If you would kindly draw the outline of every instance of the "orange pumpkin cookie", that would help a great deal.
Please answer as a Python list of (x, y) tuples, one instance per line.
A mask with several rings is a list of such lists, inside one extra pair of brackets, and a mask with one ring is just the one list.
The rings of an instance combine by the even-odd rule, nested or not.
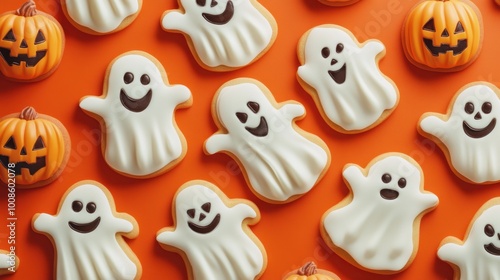
[(282, 279), (287, 280), (340, 280), (340, 278), (335, 274), (331, 272), (324, 270), (318, 269), (315, 263), (311, 261), (307, 263), (303, 266), (297, 270), (289, 273)]
[(33, 107), (27, 107), (20, 113), (8, 115), (0, 119), (0, 180), (7, 184), (16, 184), (17, 188), (32, 188), (42, 186), (48, 184), (57, 178), (62, 172), (68, 160), (71, 148), (70, 139), (67, 131), (63, 125), (56, 119), (47, 115), (39, 114), (35, 111)]
[(458, 71), (463, 69), (472, 63), (477, 57), (481, 48), (483, 37), (483, 26), (481, 13), (474, 3), (468, 0), (424, 0), (415, 6), (410, 12), (406, 18), (402, 30), (402, 42), (406, 57), (414, 65), (425, 70), (438, 71)]
[(63, 29), (56, 19), (45, 13), (36, 10), (36, 6), (34, 1), (30, 0), (24, 4), (16, 11), (11, 11), (0, 15), (0, 73), (7, 78), (16, 81), (37, 81), (47, 77), (58, 67), (62, 58), (65, 43), (65, 39)]

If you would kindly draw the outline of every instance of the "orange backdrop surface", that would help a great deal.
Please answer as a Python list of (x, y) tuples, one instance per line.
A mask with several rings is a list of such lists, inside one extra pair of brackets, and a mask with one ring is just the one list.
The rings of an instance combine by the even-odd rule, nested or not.
[[(196, 63), (182, 34), (164, 32), (160, 26), (160, 18), (164, 10), (179, 8), (176, 0), (144, 0), (142, 10), (134, 23), (116, 34), (101, 36), (87, 35), (74, 28), (64, 16), (57, 0), (38, 0), (37, 8), (54, 16), (63, 26), (66, 36), (66, 45), (63, 59), (57, 71), (47, 79), (34, 83), (14, 83), (0, 77), (0, 116), (18, 112), (27, 106), (34, 106), (39, 113), (48, 114), (60, 120), (67, 128), (71, 137), (72, 149), (68, 165), (58, 180), (42, 188), (16, 191), (16, 253), (22, 261), (18, 271), (5, 279), (51, 279), (54, 275), (53, 269), (55, 252), (48, 238), (31, 230), (31, 219), (35, 213), (55, 214), (61, 197), (68, 187), (81, 180), (95, 180), (105, 185), (113, 194), (118, 212), (127, 212), (136, 218), (140, 229), (139, 237), (127, 242), (143, 264), (143, 279), (185, 279), (187, 274), (184, 262), (178, 254), (163, 250), (155, 239), (158, 229), (173, 225), (172, 198), (180, 185), (194, 179), (203, 179), (218, 185), (229, 198), (245, 198), (254, 202), (261, 211), (261, 221), (251, 228), (267, 249), (268, 263), (262, 279), (277, 279), (308, 261), (315, 261), (320, 268), (330, 270), (344, 279), (452, 279), (453, 272), (450, 266), (437, 258), (436, 252), (442, 239), (451, 235), (462, 239), (472, 217), (483, 203), (500, 194), (500, 184), (481, 186), (462, 182), (451, 170), (442, 151), (434, 144), (417, 133), (417, 121), (424, 112), (445, 112), (452, 97), (465, 84), (476, 81), (487, 81), (500, 86), (500, 71), (498, 64), (500, 41), (495, 28), (499, 23), (500, 10), (492, 0), (475, 1), (483, 15), (485, 35), (482, 50), (477, 60), (465, 70), (454, 73), (434, 73), (417, 69), (406, 60), (401, 44), (400, 32), (405, 16), (418, 0), (364, 0), (347, 7), (328, 7), (315, 0), (274, 1), (270, 0), (258, 1), (272, 13), (278, 23), (278, 36), (272, 48), (256, 63), (232, 72), (217, 73), (205, 70)], [(296, 100), (306, 107), (307, 117), (297, 122), (298, 126), (319, 136), (326, 142), (331, 152), (331, 165), (323, 179), (308, 194), (293, 202), (282, 205), (273, 205), (259, 200), (249, 189), (240, 170), (229, 156), (222, 154), (208, 156), (203, 153), (203, 142), (218, 129), (211, 117), (211, 102), (216, 91), (225, 82), (238, 77), (247, 77), (259, 80), (271, 90), (278, 102)], [(354, 163), (364, 167), (375, 157), (385, 152), (401, 152), (413, 157), (422, 167), (425, 177), (425, 189), (436, 194), (441, 199), (436, 209), (422, 217), (418, 252), (411, 266), (403, 272), (392, 275), (378, 275), (361, 270), (343, 260), (327, 247), (320, 236), (320, 219), (325, 211), (341, 201), (349, 192), (340, 174), (345, 164)], [(178, 166), (160, 176), (148, 179), (132, 179), (118, 174), (106, 164), (101, 153), (99, 122), (84, 113), (77, 104), (84, 95), (101, 95), (105, 70), (114, 57), (131, 50), (143, 50), (156, 57), (165, 67), (170, 83), (187, 85), (193, 94), (193, 106), (176, 112), (176, 119), (187, 140), (188, 148), (187, 155)], [(387, 50), (386, 56), (380, 61), (380, 69), (395, 82), (400, 92), (400, 102), (393, 114), (380, 125), (370, 131), (354, 135), (343, 135), (331, 129), (322, 118), (312, 99), (297, 82), (296, 73), (298, 67), (297, 42), (309, 28), (326, 23), (338, 24), (352, 31), (361, 42), (373, 37), (383, 42)], [(7, 249), (7, 189), (1, 187), (0, 194), (0, 229), (0, 249)], [(0, 0), (0, 12), (17, 9), (25, 0)]]

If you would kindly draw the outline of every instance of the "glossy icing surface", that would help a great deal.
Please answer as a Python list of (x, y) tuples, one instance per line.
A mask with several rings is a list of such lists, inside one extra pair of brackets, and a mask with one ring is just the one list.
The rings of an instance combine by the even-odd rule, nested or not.
[(161, 24), (164, 30), (179, 31), (189, 36), (195, 51), (202, 63), (209, 67), (227, 66), (235, 68), (245, 66), (253, 61), (266, 49), (271, 45), (277, 32), (273, 28), (274, 19), (269, 15), (265, 17), (262, 12), (264, 8), (254, 0), (235, 0), (203, 1), (181, 0), (180, 3), (184, 12), (180, 10), (172, 10), (164, 13)]
[(123, 241), (121, 236), (135, 237), (134, 232), (138, 233), (138, 225), (131, 216), (121, 213), (115, 213), (114, 202), (110, 201), (103, 186), (98, 185), (90, 181), (84, 181), (71, 187), (62, 200), (57, 214), (53, 216), (45, 213), (35, 215), (32, 222), (33, 229), (50, 237), (56, 250), (55, 279), (138, 279), (140, 275), (140, 268), (135, 256)]
[(497, 122), (500, 117), (500, 103), (498, 90), (494, 85), (486, 83), (474, 83), (465, 86), (460, 90), (451, 102), (447, 115), (442, 115), (435, 113), (428, 113), (423, 115), (420, 121), (420, 128), (424, 135), (442, 144), (449, 154), (450, 162), (454, 170), (467, 179), (475, 183), (495, 182), (500, 180), (500, 145), (498, 141), (500, 134), (500, 130)]
[(315, 142), (301, 134), (294, 123), (294, 119), (302, 117), (305, 113), (305, 108), (300, 104), (290, 102), (277, 106), (270, 92), (255, 81), (247, 79), (223, 86), (217, 95), (214, 105), (215, 115), (220, 123), (227, 131), (214, 134), (205, 143), (205, 149), (210, 154), (225, 152), (236, 158), (246, 173), (250, 187), (260, 196), (269, 200), (283, 202), (294, 196), (306, 193), (316, 184), (329, 164), (329, 151), (319, 138), (315, 138)]
[(120, 56), (112, 63), (107, 80), (108, 85), (103, 96), (99, 97), (84, 97), (80, 103), (80, 107), (94, 116), (101, 117), (104, 123), (102, 126), (106, 141), (104, 155), (107, 163), (114, 169), (125, 174), (135, 176), (147, 176), (159, 171), (168, 165), (178, 162), (186, 152), (182, 134), (175, 124), (174, 113), (177, 106), (186, 106), (191, 104), (191, 94), (189, 89), (182, 85), (168, 85), (163, 78), (164, 70), (159, 68), (152, 60), (143, 54), (135, 53), (131, 53)]
[(264, 271), (266, 260), (266, 254), (260, 242), (249, 229), (248, 224), (255, 224), (259, 218), (258, 208), (249, 201), (237, 199), (229, 199), (215, 186), (204, 181), (187, 182), (177, 193), (174, 203), (174, 216), (176, 223), (175, 228), (165, 228), (159, 231), (156, 239), (160, 244), (179, 249), (183, 252), (191, 270), (189, 274), (191, 279), (254, 279)]
[(126, 18), (138, 12), (140, 7), (140, 0), (64, 0), (67, 11), (72, 20), (73, 20), (78, 24), (99, 33), (108, 33), (113, 31), (119, 27)]
[(500, 214), (500, 207), (498, 198), (491, 200), (496, 201), (495, 205), (484, 205), (478, 212), (472, 221), (465, 239), (463, 242), (457, 238), (449, 237), (445, 239), (439, 248), (437, 254), (440, 259), (458, 267), (458, 273), (454, 275), (454, 279), (466, 280), (479, 279), (500, 279), (500, 223), (498, 218)]
[(343, 175), (352, 192), (352, 200), (335, 206), (324, 215), (322, 226), (326, 234), (325, 238), (332, 241), (333, 245), (345, 251), (361, 266), (367, 269), (377, 271), (390, 271), (394, 272), (404, 269), (417, 249), (420, 219), (418, 218), (422, 213), (431, 209), (437, 205), (438, 199), (434, 194), (423, 191), (423, 175), (419, 166), (398, 154), (391, 154), (374, 159), (370, 164), (368, 168), (364, 170), (358, 166), (349, 164), (344, 168)]
[(304, 62), (298, 69), (297, 74), (303, 81), (314, 89), (317, 100), (317, 105), (326, 117), (328, 122), (340, 127), (341, 130), (350, 131), (358, 131), (372, 127), (382, 116), (385, 111), (394, 109), (398, 102), (399, 96), (398, 89), (391, 80), (382, 73), (378, 66), (378, 60), (385, 55), (385, 47), (380, 41), (370, 40), (360, 45), (345, 28), (334, 25), (324, 25), (312, 28), (306, 36), (303, 48)]

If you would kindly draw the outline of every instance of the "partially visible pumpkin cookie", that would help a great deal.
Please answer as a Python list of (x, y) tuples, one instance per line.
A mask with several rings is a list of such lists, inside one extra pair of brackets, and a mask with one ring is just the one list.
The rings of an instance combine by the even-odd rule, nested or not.
[(335, 274), (331, 272), (326, 270), (318, 269), (315, 263), (311, 261), (306, 263), (300, 268), (287, 274), (282, 280), (340, 280), (340, 278)]
[(62, 123), (56, 119), (50, 116), (42, 114), (38, 114), (33, 107), (25, 107), (21, 113), (10, 114), (0, 119), (0, 180), (9, 185), (15, 184), (17, 188), (31, 188), (43, 186), (48, 184), (55, 180), (62, 172), (68, 160), (71, 148), (70, 136)]
[(16, 81), (37, 81), (46, 78), (54, 72), (61, 62), (64, 50), (65, 42), (65, 38), (63, 29), (56, 19), (50, 15), (37, 10), (35, 2), (31, 0), (22, 5), (17, 11), (10, 11), (0, 15), (0, 73), (8, 79)]

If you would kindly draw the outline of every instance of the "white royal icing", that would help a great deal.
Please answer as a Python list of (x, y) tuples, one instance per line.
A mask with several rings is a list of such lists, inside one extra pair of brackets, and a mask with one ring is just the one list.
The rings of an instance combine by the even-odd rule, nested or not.
[[(399, 94), (397, 87), (379, 70), (378, 61), (385, 52), (385, 46), (378, 40), (369, 40), (360, 46), (355, 39), (342, 28), (334, 25), (327, 25), (311, 29), (306, 39), (304, 49), (304, 64), (298, 68), (298, 76), (306, 83), (314, 89), (320, 104), (318, 104), (330, 122), (341, 127), (343, 130), (350, 131), (362, 130), (368, 128), (378, 121), (384, 111), (392, 109), (397, 105)], [(341, 78), (343, 73), (345, 78)]]
[[(222, 151), (227, 152), (236, 157), (246, 173), (250, 186), (257, 194), (270, 200), (283, 202), (295, 195), (300, 195), (309, 191), (318, 181), (329, 163), (329, 152), (326, 147), (324, 148), (299, 133), (294, 125), (294, 119), (305, 115), (305, 108), (299, 103), (287, 103), (276, 109), (256, 82), (250, 81), (221, 87), (217, 97), (215, 109), (220, 124), (227, 129), (227, 133), (216, 133), (205, 142), (206, 151), (210, 154)], [(255, 129), (261, 126), (267, 128), (267, 133), (264, 137), (252, 134), (251, 129)], [(251, 102), (257, 103), (259, 107), (257, 112), (250, 107)], [(244, 114), (247, 118), (244, 123), (238, 118), (238, 114)]]
[[(486, 209), (474, 220), (469, 232), (464, 242), (454, 238), (456, 242), (445, 242), (438, 250), (437, 254), (440, 259), (455, 265), (459, 268), (460, 280), (491, 279), (500, 279), (500, 218), (500, 205), (495, 205)], [(458, 279), (457, 275), (454, 279)]]
[(0, 254), (0, 269), (7, 269), (7, 268), (15, 266), (15, 260), (13, 263), (10, 259), (10, 256), (7, 254)]
[[(451, 164), (456, 171), (469, 180), (475, 183), (493, 182), (500, 180), (500, 122), (500, 101), (497, 93), (498, 89), (490, 84), (476, 84), (469, 85), (459, 92), (455, 99), (448, 117), (432, 113), (424, 115), (420, 123), (420, 128), (426, 133), (435, 137), (444, 144), (448, 151)], [(473, 137), (469, 136), (465, 131), (477, 131), (472, 133)], [(466, 113), (466, 106), (472, 110)], [(486, 107), (490, 107), (489, 112)]]
[[(117, 239), (119, 234), (131, 233), (134, 229), (133, 218), (120, 212), (121, 217), (114, 216), (113, 202), (109, 201), (102, 189), (88, 181), (75, 186), (64, 198), (58, 212), (55, 216), (43, 213), (38, 215), (33, 222), (33, 228), (37, 231), (49, 235), (54, 245), (56, 252), (56, 279), (135, 279), (138, 272), (138, 267), (124, 251), (126, 244), (119, 244)], [(96, 228), (89, 232), (78, 232), (74, 228), (79, 229), (73, 225), (94, 224), (100, 219)], [(77, 213), (78, 208), (73, 207), (80, 202), (82, 207)], [(128, 216), (128, 220), (121, 218), (125, 215)], [(95, 206), (95, 211), (90, 210)]]
[[(433, 194), (423, 192), (421, 188), (423, 178), (420, 168), (399, 155), (389, 155), (374, 161), (365, 176), (361, 168), (355, 165), (347, 165), (343, 172), (344, 178), (351, 188), (352, 194), (352, 201), (340, 208), (334, 207), (327, 212), (323, 218), (323, 226), (329, 238), (335, 246), (340, 248), (346, 252), (361, 266), (369, 270), (382, 271), (398, 271), (404, 268), (408, 263), (415, 249), (414, 236), (418, 236), (418, 230), (417, 217), (425, 211), (437, 205), (439, 199)], [(386, 184), (383, 180), (383, 174), (389, 174), (391, 178)], [(397, 197), (392, 196), (392, 200), (384, 198), (397, 193)], [(402, 178), (406, 181), (404, 186)]]
[[(210, 189), (205, 181), (203, 184), (195, 183), (190, 183), (178, 193), (175, 199), (175, 228), (163, 228), (157, 236), (157, 241), (162, 244), (174, 247), (183, 251), (192, 270), (192, 279), (205, 279), (209, 280), (230, 279), (254, 279), (263, 271), (265, 263), (265, 251), (261, 251), (256, 242), (261, 242), (254, 236), (250, 237), (251, 232), (248, 227), (241, 224), (247, 219), (255, 219), (258, 215), (258, 210), (252, 203), (239, 200), (230, 200), (231, 206), (225, 204), (219, 195), (213, 191), (216, 187), (210, 184)], [(211, 232), (199, 233), (191, 228), (212, 228)]]
[[(162, 69), (145, 56), (133, 53), (121, 56), (112, 64), (108, 77), (108, 87), (103, 97), (85, 97), (80, 103), (80, 107), (84, 110), (100, 116), (104, 122), (106, 145), (104, 155), (106, 162), (117, 171), (134, 176), (146, 176), (158, 171), (174, 161), (180, 159), (185, 151), (182, 142), (183, 136), (175, 125), (174, 112), (177, 106), (190, 101), (191, 97), (190, 89), (182, 85), (166, 85), (162, 78)], [(146, 108), (139, 112), (135, 112), (125, 107), (123, 97), (138, 100), (147, 98), (148, 93), (152, 98)], [(127, 85), (125, 78), (126, 73), (132, 73), (134, 78), (132, 82)], [(150, 82), (144, 85), (142, 79), (143, 75), (148, 75)], [(133, 101), (129, 107), (137, 105)]]
[(80, 25), (88, 28), (99, 33), (106, 33), (111, 32), (118, 28), (126, 18), (138, 12), (140, 7), (139, 0), (64, 0), (68, 14), (71, 18), (73, 20)]
[[(231, 67), (242, 67), (252, 62), (266, 49), (272, 44), (274, 31), (270, 21), (252, 4), (253, 0), (204, 0), (200, 1), (190, 0), (180, 0), (180, 4), (186, 13), (182, 13), (178, 10), (167, 11), (164, 15), (161, 23), (163, 28), (167, 30), (174, 30), (182, 32), (189, 36), (193, 45), (197, 55), (202, 63), (210, 67), (226, 66)], [(227, 23), (214, 24), (205, 19), (204, 15), (218, 15), (223, 14), (229, 4), (234, 7), (234, 13)]]

